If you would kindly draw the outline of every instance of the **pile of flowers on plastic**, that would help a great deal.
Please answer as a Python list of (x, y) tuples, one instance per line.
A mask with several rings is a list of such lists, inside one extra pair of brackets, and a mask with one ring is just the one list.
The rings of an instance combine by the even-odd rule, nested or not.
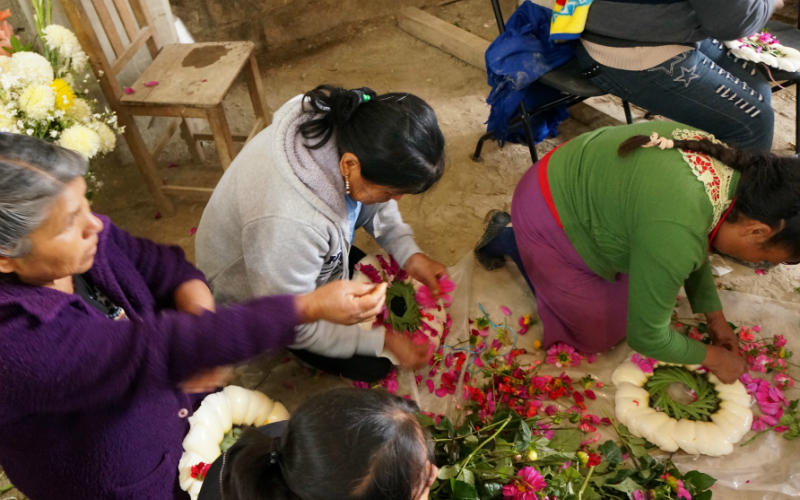
[[(84, 97), (86, 91), (76, 89), (76, 76), (86, 71), (88, 59), (74, 34), (62, 26), (43, 23), (45, 16), (37, 17), (37, 31), (43, 43), (45, 56), (33, 52), (30, 46), (22, 47), (16, 37), (10, 35), (10, 47), (6, 49), (12, 56), (0, 56), (0, 131), (34, 136), (78, 152), (88, 159), (113, 150), (116, 142), (116, 134), (122, 132), (113, 113), (94, 113), (90, 104)], [(86, 83), (89, 74), (83, 77)]]

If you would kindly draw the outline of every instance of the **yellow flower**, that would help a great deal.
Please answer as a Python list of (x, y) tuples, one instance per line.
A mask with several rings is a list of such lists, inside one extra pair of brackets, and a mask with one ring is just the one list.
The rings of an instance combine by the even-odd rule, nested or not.
[(99, 153), (105, 154), (114, 150), (116, 143), (116, 135), (105, 123), (96, 121), (91, 124), (91, 128), (96, 131), (100, 139), (100, 144), (101, 142)]
[(530, 326), (531, 324), (531, 318), (529, 314), (527, 314), (523, 316), (521, 322), (522, 322), (524, 326)]
[(5, 106), (0, 101), (0, 131), (5, 132), (16, 132), (16, 119), (12, 116), (8, 115), (8, 112)]
[(533, 345), (534, 349), (539, 349), (542, 347), (542, 343), (540, 340), (536, 340)]
[(30, 118), (34, 120), (42, 120), (47, 118), (54, 108), (56, 95), (53, 89), (49, 85), (42, 84), (38, 85), (31, 85), (24, 90), (19, 98), (19, 105), (21, 110)]
[(56, 94), (55, 106), (59, 109), (65, 111), (72, 107), (75, 100), (75, 95), (69, 84), (64, 79), (56, 79), (50, 86)]
[(576, 454), (580, 461), (583, 466), (586, 466), (588, 462), (588, 458), (589, 458), (587, 453), (580, 451)]
[(62, 147), (76, 151), (89, 159), (93, 157), (100, 151), (101, 145), (101, 139), (99, 134), (87, 126), (76, 124), (63, 131), (58, 143)]
[(538, 458), (538, 454), (536, 450), (530, 450), (527, 455), (527, 461), (528, 461), (532, 462), (537, 460)]
[(92, 110), (88, 103), (83, 99), (79, 98), (75, 98), (72, 106), (68, 109), (66, 114), (67, 118), (79, 123), (87, 123), (92, 117)]

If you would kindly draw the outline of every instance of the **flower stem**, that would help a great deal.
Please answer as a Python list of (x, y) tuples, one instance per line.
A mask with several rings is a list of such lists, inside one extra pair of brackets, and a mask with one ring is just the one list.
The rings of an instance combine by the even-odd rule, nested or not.
[(591, 477), (595, 468), (593, 465), (589, 470), (587, 476), (586, 476), (582, 485), (578, 493), (578, 500), (582, 500), (582, 496), (583, 492), (584, 492), (589, 480)]
[(612, 426), (620, 439), (623, 445), (629, 451), (630, 457), (637, 469), (642, 470), (632, 451), (627, 442), (621, 435), (617, 426), (612, 419), (608, 413), (606, 409), (603, 409), (604, 413), (611, 423)]
[(14, 485), (12, 484), (11, 484), (1, 487), (0, 488), (0, 494), (3, 494), (13, 489), (14, 489)]
[(496, 438), (511, 421), (512, 417), (510, 415), (503, 423), (502, 425), (492, 436), (485, 440), (471, 453), (467, 457), (460, 465), (461, 467), (458, 474), (455, 479), (458, 480), (463, 472), (467, 464), (471, 461), (475, 454), (491, 441)]
[(741, 444), (740, 446), (742, 447), (752, 442), (761, 435), (774, 429), (774, 428), (778, 426), (776, 425), (760, 431), (747, 441)]

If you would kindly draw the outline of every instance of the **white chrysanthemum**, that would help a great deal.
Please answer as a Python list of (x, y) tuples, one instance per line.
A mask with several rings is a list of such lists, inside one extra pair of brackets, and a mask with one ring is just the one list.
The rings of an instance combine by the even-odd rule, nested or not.
[(41, 120), (45, 119), (54, 111), (56, 95), (55, 91), (48, 85), (31, 85), (24, 90), (18, 99), (19, 107), (30, 118), (34, 120)]
[(80, 153), (88, 159), (94, 157), (100, 149), (101, 145), (101, 140), (99, 134), (87, 126), (76, 124), (63, 131), (58, 143), (62, 147), (73, 150)]
[(54, 72), (50, 63), (42, 56), (33, 52), (17, 52), (12, 55), (11, 60), (8, 66), (8, 71), (0, 75), (0, 80), (5, 88), (14, 87), (26, 87), (32, 85), (50, 85), (54, 79)]
[(88, 56), (82, 51), (78, 51), (72, 55), (72, 70), (78, 72), (82, 71), (88, 64)]
[(69, 58), (74, 56), (78, 52), (83, 51), (77, 38), (71, 30), (59, 25), (52, 24), (47, 26), (43, 30), (43, 38), (48, 47), (52, 49), (58, 50), (60, 56), (64, 58)]
[(84, 99), (76, 98), (73, 103), (73, 104), (66, 112), (67, 118), (79, 123), (87, 123), (92, 117), (92, 111), (90, 106)]
[(0, 102), (0, 131), (5, 132), (15, 132), (18, 130), (16, 126), (16, 118), (8, 114), (8, 111), (4, 105)]
[(116, 143), (116, 136), (112, 130), (103, 122), (96, 121), (92, 123), (91, 127), (96, 131), (100, 138), (101, 143), (99, 152), (105, 154), (114, 150)]
[(9, 68), (11, 60), (11, 57), (5, 56), (0, 56), (0, 72), (7, 72)]

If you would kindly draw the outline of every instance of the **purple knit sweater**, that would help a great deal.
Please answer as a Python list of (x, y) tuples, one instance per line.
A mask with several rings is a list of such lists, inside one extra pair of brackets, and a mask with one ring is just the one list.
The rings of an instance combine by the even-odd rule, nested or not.
[(204, 279), (200, 272), (185, 260), (182, 250), (134, 238), (101, 217), (106, 227), (100, 236), (95, 262), (88, 274), (93, 283), (128, 314), (130, 322), (114, 322), (75, 296), (47, 288), (0, 283), (0, 462), (13, 483), (32, 500), (189, 499), (177, 486), (177, 466), (188, 424), (183, 408), (191, 415), (193, 399), (176, 389), (177, 383), (202, 369), (240, 362), (260, 353), (293, 344), (298, 320), (292, 296), (263, 297), (247, 305), (237, 305), (198, 317), (174, 311), (173, 294), (178, 285), (193, 279)]

